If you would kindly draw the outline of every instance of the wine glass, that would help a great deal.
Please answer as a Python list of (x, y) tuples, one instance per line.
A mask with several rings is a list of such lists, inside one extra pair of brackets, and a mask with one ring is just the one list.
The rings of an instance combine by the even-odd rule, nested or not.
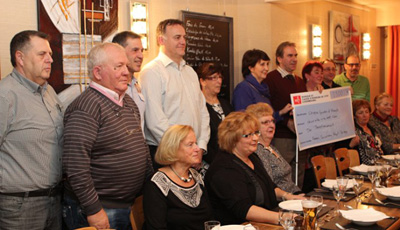
[(336, 178), (337, 184), (342, 190), (343, 188), (345, 192), (346, 191), (349, 179), (350, 178), (343, 176), (338, 177)]
[(333, 191), (333, 195), (337, 202), (335, 212), (338, 216), (339, 211), (340, 201), (343, 197), (344, 197), (346, 189), (343, 186), (333, 185), (332, 189)]
[(355, 175), (353, 178), (353, 189), (356, 195), (356, 201), (358, 206), (358, 203), (360, 203), (361, 199), (360, 200), (359, 194), (364, 182), (364, 177), (361, 175)]
[(294, 226), (295, 221), (294, 220), (293, 210), (279, 209), (279, 222), (282, 227), (286, 230)]
[(375, 167), (371, 167), (369, 168), (368, 169), (368, 177), (372, 184), (371, 192), (373, 193), (375, 191), (376, 183), (377, 175), (377, 171)]

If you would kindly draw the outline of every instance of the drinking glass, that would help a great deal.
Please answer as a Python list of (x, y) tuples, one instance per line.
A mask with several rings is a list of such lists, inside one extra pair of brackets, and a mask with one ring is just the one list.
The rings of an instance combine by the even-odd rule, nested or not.
[(302, 200), (301, 203), (303, 208), (304, 220), (304, 224), (303, 229), (306, 230), (315, 230), (317, 217), (317, 212), (318, 206), (320, 206), (319, 202), (312, 200)]
[(333, 185), (332, 190), (333, 188), (333, 192), (334, 198), (335, 198), (337, 202), (335, 212), (337, 216), (339, 213), (340, 201), (344, 196), (346, 191), (343, 186)]
[(317, 214), (317, 216), (322, 209), (323, 205), (323, 196), (319, 195), (312, 195), (310, 198), (310, 200), (315, 201), (318, 203)]
[(220, 222), (219, 221), (211, 220), (213, 221), (208, 221), (204, 222), (204, 224), (205, 230), (219, 230), (221, 225), (220, 226)]
[(286, 230), (287, 230), (292, 227), (293, 227), (295, 223), (294, 219), (293, 210), (289, 210), (281, 209), (279, 211), (279, 222), (282, 227)]
[(358, 204), (359, 202), (360, 204), (361, 198), (360, 200), (359, 194), (364, 182), (364, 177), (361, 175), (357, 175), (353, 177), (353, 187), (354, 193), (355, 191), (357, 206)]

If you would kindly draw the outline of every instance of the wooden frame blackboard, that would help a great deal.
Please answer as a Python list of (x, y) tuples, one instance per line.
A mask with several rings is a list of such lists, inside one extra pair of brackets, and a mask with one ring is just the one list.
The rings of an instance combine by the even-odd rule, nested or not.
[(231, 95), (233, 91), (233, 70), (234, 72), (233, 63), (234, 63), (233, 56), (233, 18), (229, 17), (190, 12), (188, 11), (182, 11), (182, 20), (185, 27), (187, 38), (187, 43), (185, 59), (187, 63), (197, 70), (198, 66), (205, 62), (216, 62), (222, 65), (224, 78), (219, 97), (220, 96), (224, 98), (230, 102)]

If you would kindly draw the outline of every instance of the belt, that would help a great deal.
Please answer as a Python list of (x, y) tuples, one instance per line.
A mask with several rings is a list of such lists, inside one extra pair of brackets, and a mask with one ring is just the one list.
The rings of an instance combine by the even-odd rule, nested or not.
[(0, 195), (10, 196), (19, 197), (41, 197), (45, 196), (52, 197), (56, 196), (60, 194), (63, 186), (62, 187), (62, 183), (59, 183), (59, 184), (51, 188), (47, 189), (38, 190), (26, 192), (8, 193), (1, 193), (0, 191)]

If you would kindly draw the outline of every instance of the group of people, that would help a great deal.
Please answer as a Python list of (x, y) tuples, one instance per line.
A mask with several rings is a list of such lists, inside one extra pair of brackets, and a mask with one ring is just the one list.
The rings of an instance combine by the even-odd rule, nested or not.
[[(275, 210), (279, 200), (305, 199), (301, 191), (304, 173), (300, 173), (298, 187), (294, 182), (294, 161), (297, 144), (289, 94), (339, 86), (351, 85), (353, 99), (367, 99), (353, 102), (357, 131), (357, 136), (341, 145), (366, 150), (359, 150), (363, 162), (370, 159), (371, 154), (382, 153), (380, 144), (386, 153), (400, 148), (400, 121), (390, 115), (394, 100), (387, 94), (379, 95), (375, 100), (376, 109), (372, 115), (369, 103), (369, 84), (366, 78), (358, 74), (360, 66), (359, 58), (353, 55), (348, 57), (345, 64), (346, 72), (334, 78), (336, 70), (334, 61), (307, 62), (302, 71), (303, 79), (293, 74), (297, 65), (297, 51), (294, 43), (284, 42), (278, 46), (276, 53), (277, 69), (268, 73), (270, 58), (261, 50), (249, 50), (244, 55), (242, 65), (244, 81), (236, 86), (233, 96), (233, 104), (218, 96), (224, 76), (219, 63), (205, 63), (195, 72), (183, 59), (186, 48), (186, 35), (182, 20), (168, 19), (159, 23), (156, 33), (159, 55), (142, 69), (143, 51), (140, 36), (128, 31), (118, 33), (111, 43), (103, 43), (91, 48), (88, 57), (88, 71), (91, 82), (88, 88), (66, 108), (47, 81), (51, 73), (52, 53), (47, 35), (37, 31), (23, 31), (15, 35), (10, 44), (11, 62), (14, 69), (0, 84), (0, 229), (74, 229), (91, 225), (99, 229), (130, 229), (130, 208), (138, 196), (143, 195), (143, 206), (145, 217), (145, 229), (202, 229), (205, 221), (215, 219), (224, 224), (238, 224), (249, 221), (278, 224), (278, 214)], [(300, 153), (300, 166), (307, 161), (307, 153)], [(140, 71), (140, 81), (133, 75)]]

